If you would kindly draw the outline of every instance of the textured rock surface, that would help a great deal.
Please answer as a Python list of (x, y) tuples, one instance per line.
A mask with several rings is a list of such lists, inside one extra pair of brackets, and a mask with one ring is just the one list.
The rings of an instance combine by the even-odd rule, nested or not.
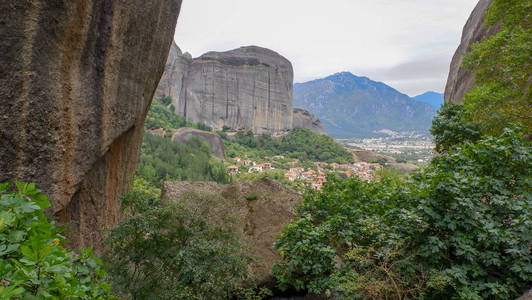
[[(271, 282), (270, 271), (274, 263), (278, 258), (278, 254), (273, 248), (274, 238), (282, 232), (282, 227), (288, 223), (293, 217), (296, 204), (302, 200), (301, 196), (278, 182), (266, 178), (251, 182), (234, 182), (229, 185), (222, 185), (210, 182), (164, 182), (162, 197), (163, 201), (178, 201), (186, 205), (195, 205), (188, 199), (183, 199), (185, 193), (192, 191), (201, 195), (209, 195), (224, 198), (235, 206), (213, 207), (208, 213), (209, 218), (213, 211), (216, 215), (211, 218), (215, 223), (218, 215), (230, 215), (235, 216), (237, 223), (234, 228), (242, 234), (243, 239), (251, 248), (249, 253), (257, 259), (251, 265), (252, 274), (256, 276), (258, 284), (266, 284)], [(254, 192), (259, 196), (254, 200), (245, 199)]]
[(52, 203), (52, 211), (61, 223), (70, 224), (69, 234), (73, 247), (90, 246), (101, 247), (101, 238), (98, 230), (114, 224), (118, 220), (119, 196), (126, 188), (136, 166), (142, 137), (144, 119), (153, 95), (164, 70), (182, 0), (131, 0), (127, 1), (97, 0), (76, 1), (68, 0), (46, 1), (17, 0), (0, 2), (0, 43), (2, 47), (0, 86), (0, 181), (22, 180), (35, 182), (49, 196)]
[(210, 145), (211, 152), (217, 157), (222, 160), (225, 160), (225, 155), (223, 141), (218, 135), (213, 133), (195, 129), (191, 128), (179, 128), (172, 136), (172, 141), (175, 141), (183, 143), (187, 142), (190, 139), (195, 137), (206, 142)]
[(222, 129), (223, 125), (238, 130), (251, 130), (256, 133), (280, 133), (292, 129), (292, 111), (293, 71), (291, 63), (274, 51), (254, 46), (249, 46), (225, 52), (209, 52), (196, 59), (191, 59), (188, 54), (179, 55), (172, 61), (168, 61), (167, 68), (157, 93), (158, 97), (168, 96), (172, 97), (176, 113), (183, 116), (190, 121), (205, 124), (216, 129)]
[(325, 128), (319, 119), (314, 115), (304, 109), (298, 108), (293, 108), (293, 127), (303, 127), (308, 129), (317, 134), (321, 135), (326, 134)]
[(474, 74), (462, 67), (463, 54), (469, 52), (471, 45), (484, 39), (496, 33), (498, 30), (497, 26), (489, 28), (485, 26), (484, 18), (489, 7), (494, 0), (480, 0), (468, 20), (463, 29), (461, 42), (453, 57), (450, 68), (450, 72), (448, 78), (445, 90), (445, 102), (449, 102), (462, 103), (464, 94), (472, 88), (475, 82)]
[(516, 300), (532, 300), (532, 289), (531, 289), (522, 296), (518, 299)]

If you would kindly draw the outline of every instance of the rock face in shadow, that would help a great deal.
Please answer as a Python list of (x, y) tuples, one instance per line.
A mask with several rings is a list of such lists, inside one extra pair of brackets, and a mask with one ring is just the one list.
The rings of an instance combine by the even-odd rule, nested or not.
[(304, 199), (298, 193), (271, 179), (264, 178), (251, 182), (236, 181), (228, 185), (224, 185), (211, 182), (164, 182), (162, 196), (162, 201), (173, 201), (186, 206), (195, 207), (194, 198), (187, 197), (188, 193), (192, 192), (204, 197), (220, 197), (224, 198), (214, 203), (220, 203), (219, 207), (211, 206), (204, 216), (215, 222), (219, 221), (222, 216), (230, 216), (236, 219), (235, 230), (242, 235), (243, 241), (250, 246), (250, 255), (257, 259), (251, 263), (251, 273), (255, 276), (259, 285), (272, 283), (270, 272), (273, 265), (279, 258), (278, 253), (272, 248), (276, 236), (281, 234), (282, 228), (292, 220), (294, 216), (296, 204)]
[(100, 230), (116, 223), (119, 217), (119, 195), (126, 190), (137, 163), (142, 137), (144, 120), (153, 95), (164, 70), (182, 0), (131, 0), (125, 1), (97, 0), (75, 1), (69, 0), (47, 1), (16, 0), (0, 2), (0, 38), (2, 46), (0, 88), (0, 182), (18, 180), (34, 182), (48, 195), (52, 204), (51, 211), (59, 222), (70, 226), (69, 237), (73, 247), (92, 246), (101, 250)]
[(209, 52), (193, 60), (188, 52), (179, 56), (178, 46), (174, 45), (176, 57), (167, 62), (166, 71), (156, 94), (160, 98), (168, 96), (172, 97), (176, 114), (183, 116), (189, 121), (197, 123), (203, 123), (218, 130), (225, 126), (237, 130), (251, 130), (257, 134), (265, 133), (276, 134), (291, 130), (292, 126), (293, 71), (291, 63), (276, 52), (263, 48), (254, 46), (244, 47), (225, 52)]
[(301, 127), (306, 128), (317, 134), (322, 135), (326, 134), (325, 128), (321, 122), (317, 117), (306, 110), (301, 108), (293, 108), (293, 127)]
[(189, 139), (193, 138), (197, 138), (208, 143), (210, 147), (212, 154), (222, 160), (225, 160), (225, 155), (223, 141), (218, 135), (213, 133), (195, 129), (191, 128), (181, 128), (174, 132), (171, 139), (176, 142), (186, 143)]
[(475, 82), (475, 77), (473, 73), (463, 67), (462, 68), (463, 54), (469, 52), (471, 45), (484, 39), (498, 32), (499, 28), (496, 26), (489, 28), (484, 25), (485, 14), (494, 0), (480, 0), (468, 20), (464, 27), (460, 44), (454, 55), (451, 63), (450, 70), (445, 90), (445, 102), (449, 102), (462, 103), (464, 94), (472, 88)]

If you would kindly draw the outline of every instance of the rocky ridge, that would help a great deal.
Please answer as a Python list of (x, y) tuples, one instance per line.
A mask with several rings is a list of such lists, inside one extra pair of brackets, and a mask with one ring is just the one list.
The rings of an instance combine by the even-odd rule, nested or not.
[(174, 44), (166, 69), (156, 94), (158, 98), (170, 96), (173, 102), (175, 113), (184, 117), (189, 121), (197, 123), (203, 123), (215, 129), (220, 130), (225, 126), (236, 130), (251, 130), (257, 134), (279, 134), (292, 129), (292, 111), (293, 71), (291, 63), (285, 58), (271, 50), (255, 46), (242, 47), (237, 49), (225, 52), (209, 52), (193, 60), (188, 53), (182, 54), (178, 47)]
[(304, 109), (294, 107), (293, 112), (293, 127), (301, 127), (306, 128), (317, 134), (322, 135), (326, 134), (325, 128), (319, 119), (308, 111)]
[(114, 225), (119, 219), (119, 195), (126, 190), (137, 163), (142, 138), (144, 118), (164, 69), (182, 0), (78, 1), (40, 1), (18, 0), (0, 2), (0, 39), (2, 43), (0, 97), (3, 101), (0, 107), (0, 182), (18, 180), (35, 183), (49, 197), (52, 204), (51, 211), (61, 223), (68, 224), (71, 229), (68, 233), (73, 247), (94, 246), (97, 250), (102, 248), (99, 230)]
[(462, 103), (464, 94), (472, 88), (475, 82), (475, 78), (474, 74), (462, 66), (463, 55), (469, 51), (472, 45), (498, 32), (499, 28), (497, 26), (491, 27), (486, 27), (484, 20), (486, 14), (493, 0), (480, 0), (470, 16), (463, 29), (461, 42), (452, 59), (444, 97), (446, 102)]

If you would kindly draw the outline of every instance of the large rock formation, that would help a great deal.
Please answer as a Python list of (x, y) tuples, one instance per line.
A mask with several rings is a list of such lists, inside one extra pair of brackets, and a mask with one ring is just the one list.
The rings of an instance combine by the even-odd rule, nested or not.
[(194, 198), (186, 197), (187, 193), (194, 192), (201, 196), (216, 197), (222, 197), (223, 199), (214, 203), (219, 203), (218, 207), (213, 206), (204, 212), (214, 223), (223, 215), (236, 218), (235, 230), (241, 234), (243, 239), (250, 247), (250, 255), (256, 259), (251, 265), (251, 272), (256, 277), (258, 285), (272, 282), (270, 272), (273, 265), (279, 259), (279, 255), (273, 248), (273, 244), (277, 235), (281, 234), (283, 226), (289, 223), (294, 216), (296, 204), (302, 200), (301, 195), (280, 183), (270, 179), (263, 178), (253, 182), (246, 182), (236, 181), (229, 185), (223, 185), (211, 182), (164, 182), (162, 196), (163, 201), (174, 201), (193, 207), (198, 205), (194, 202)]
[(486, 13), (493, 1), (494, 0), (480, 0), (472, 13), (463, 29), (461, 43), (455, 53), (452, 60), (449, 74), (445, 90), (445, 102), (449, 102), (462, 103), (464, 94), (472, 88), (475, 82), (475, 77), (473, 73), (462, 67), (463, 55), (470, 50), (471, 45), (484, 39), (496, 33), (500, 29), (496, 26), (492, 27), (486, 27), (484, 21)]
[(210, 147), (211, 153), (220, 159), (225, 161), (225, 155), (223, 141), (217, 134), (191, 128), (179, 128), (172, 136), (172, 141), (186, 143), (189, 139), (193, 138), (197, 138), (208, 143)]
[(245, 47), (225, 52), (209, 52), (193, 60), (188, 53), (180, 55), (178, 47), (174, 45), (175, 58), (167, 63), (167, 68), (157, 93), (158, 98), (168, 96), (172, 97), (176, 113), (183, 116), (190, 121), (205, 124), (216, 129), (221, 129), (225, 126), (238, 130), (251, 130), (258, 134), (264, 133), (275, 134), (284, 132), (292, 129), (292, 109), (293, 71), (291, 63), (274, 51), (254, 46)]
[(124, 192), (135, 169), (142, 137), (144, 119), (154, 93), (164, 69), (182, 0), (133, 0), (123, 1), (101, 0), (68, 0), (46, 1), (17, 0), (0, 2), (0, 39), (2, 44), (0, 87), (0, 181), (24, 180), (34, 182), (49, 196), (52, 203), (51, 211), (61, 223), (70, 224), (71, 229), (69, 233), (73, 247), (86, 246), (101, 247), (99, 230), (114, 224), (118, 219), (119, 195)]
[(314, 115), (304, 109), (298, 108), (293, 108), (293, 127), (303, 127), (308, 129), (317, 134), (323, 135), (326, 134), (325, 128), (319, 119)]

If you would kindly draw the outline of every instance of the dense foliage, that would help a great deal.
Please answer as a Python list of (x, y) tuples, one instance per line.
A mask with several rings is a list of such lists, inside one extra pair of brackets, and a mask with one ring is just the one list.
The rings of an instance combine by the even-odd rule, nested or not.
[(186, 205), (172, 203), (160, 204), (155, 190), (151, 189), (140, 179), (124, 198), (124, 203), (130, 210), (131, 216), (110, 232), (106, 242), (110, 249), (106, 256), (106, 262), (115, 289), (135, 299), (228, 299), (244, 291), (252, 299), (252, 291), (241, 289), (242, 281), (248, 280), (248, 265), (250, 258), (246, 256), (244, 246), (240, 243), (238, 235), (233, 230), (230, 216), (219, 218), (218, 222), (210, 221), (208, 211), (223, 204), (221, 199), (200, 196), (193, 194), (187, 196)]
[(479, 140), (481, 136), (480, 130), (478, 125), (468, 120), (468, 114), (464, 107), (453, 103), (446, 103), (438, 112), (437, 116), (433, 120), (433, 124), (431, 129), (431, 133), (434, 138), (435, 150), (438, 152), (444, 152), (449, 150), (456, 146), (460, 146), (463, 142), (473, 142)]
[(470, 92), (465, 95), (465, 105), (471, 113), (472, 120), (479, 125), (485, 134), (500, 134), (504, 128), (514, 123), (520, 123), (525, 129), (525, 133), (532, 134), (532, 116), (530, 108), (532, 104), (532, 87), (531, 83), (532, 65), (532, 2), (528, 0), (495, 0), (491, 6), (486, 17), (486, 26), (495, 26), (500, 27), (499, 33), (472, 46), (472, 51), (465, 57), (464, 65), (474, 71), (476, 78), (476, 85)]
[(171, 98), (167, 97), (162, 99), (154, 99), (151, 105), (145, 121), (145, 129), (157, 129), (162, 128), (167, 129), (177, 129), (183, 127), (187, 127), (196, 128), (202, 130), (210, 131), (212, 129), (207, 126), (203, 124), (197, 124), (190, 122), (186, 121), (186, 119), (174, 113), (171, 104)]
[(263, 135), (256, 137), (250, 132), (247, 133), (239, 132), (235, 135), (235, 142), (226, 140), (225, 144), (227, 149), (226, 152), (229, 156), (237, 156), (253, 158), (262, 158), (266, 156), (284, 155), (285, 157), (296, 158), (302, 161), (319, 161), (345, 163), (354, 161), (352, 155), (330, 137), (325, 135), (318, 135), (305, 128), (295, 127), (291, 133), (279, 138), (273, 138), (267, 135)]
[(143, 178), (152, 184), (159, 186), (165, 181), (180, 181), (184, 180), (193, 181), (215, 181), (221, 183), (228, 183), (230, 179), (226, 172), (223, 163), (213, 156), (212, 156), (209, 145), (197, 139), (192, 139), (185, 143), (177, 143), (165, 138), (149, 134), (145, 134), (141, 152), (140, 160), (137, 169), (137, 175)]
[(61, 243), (64, 239), (55, 223), (48, 221), (43, 212), (44, 209), (50, 206), (46, 196), (42, 194), (35, 188), (35, 184), (16, 183), (16, 191), (8, 192), (9, 184), (0, 184), (0, 299), (111, 299), (109, 285), (102, 280), (107, 275), (101, 268), (101, 261), (92, 255), (91, 249), (82, 250), (80, 254), (69, 251), (62, 247)]
[(297, 219), (286, 227), (276, 246), (283, 260), (273, 269), (282, 289), (291, 288), (316, 292), (333, 293), (341, 299), (427, 298), (432, 299), (513, 299), (532, 285), (532, 255), (530, 247), (532, 239), (532, 147), (513, 131), (506, 131), (500, 138), (485, 138), (476, 143), (465, 142), (461, 148), (452, 150), (433, 160), (429, 168), (411, 180), (400, 184), (386, 180), (374, 183), (361, 183), (357, 179), (331, 180), (325, 185), (322, 193), (311, 192), (299, 209)]

